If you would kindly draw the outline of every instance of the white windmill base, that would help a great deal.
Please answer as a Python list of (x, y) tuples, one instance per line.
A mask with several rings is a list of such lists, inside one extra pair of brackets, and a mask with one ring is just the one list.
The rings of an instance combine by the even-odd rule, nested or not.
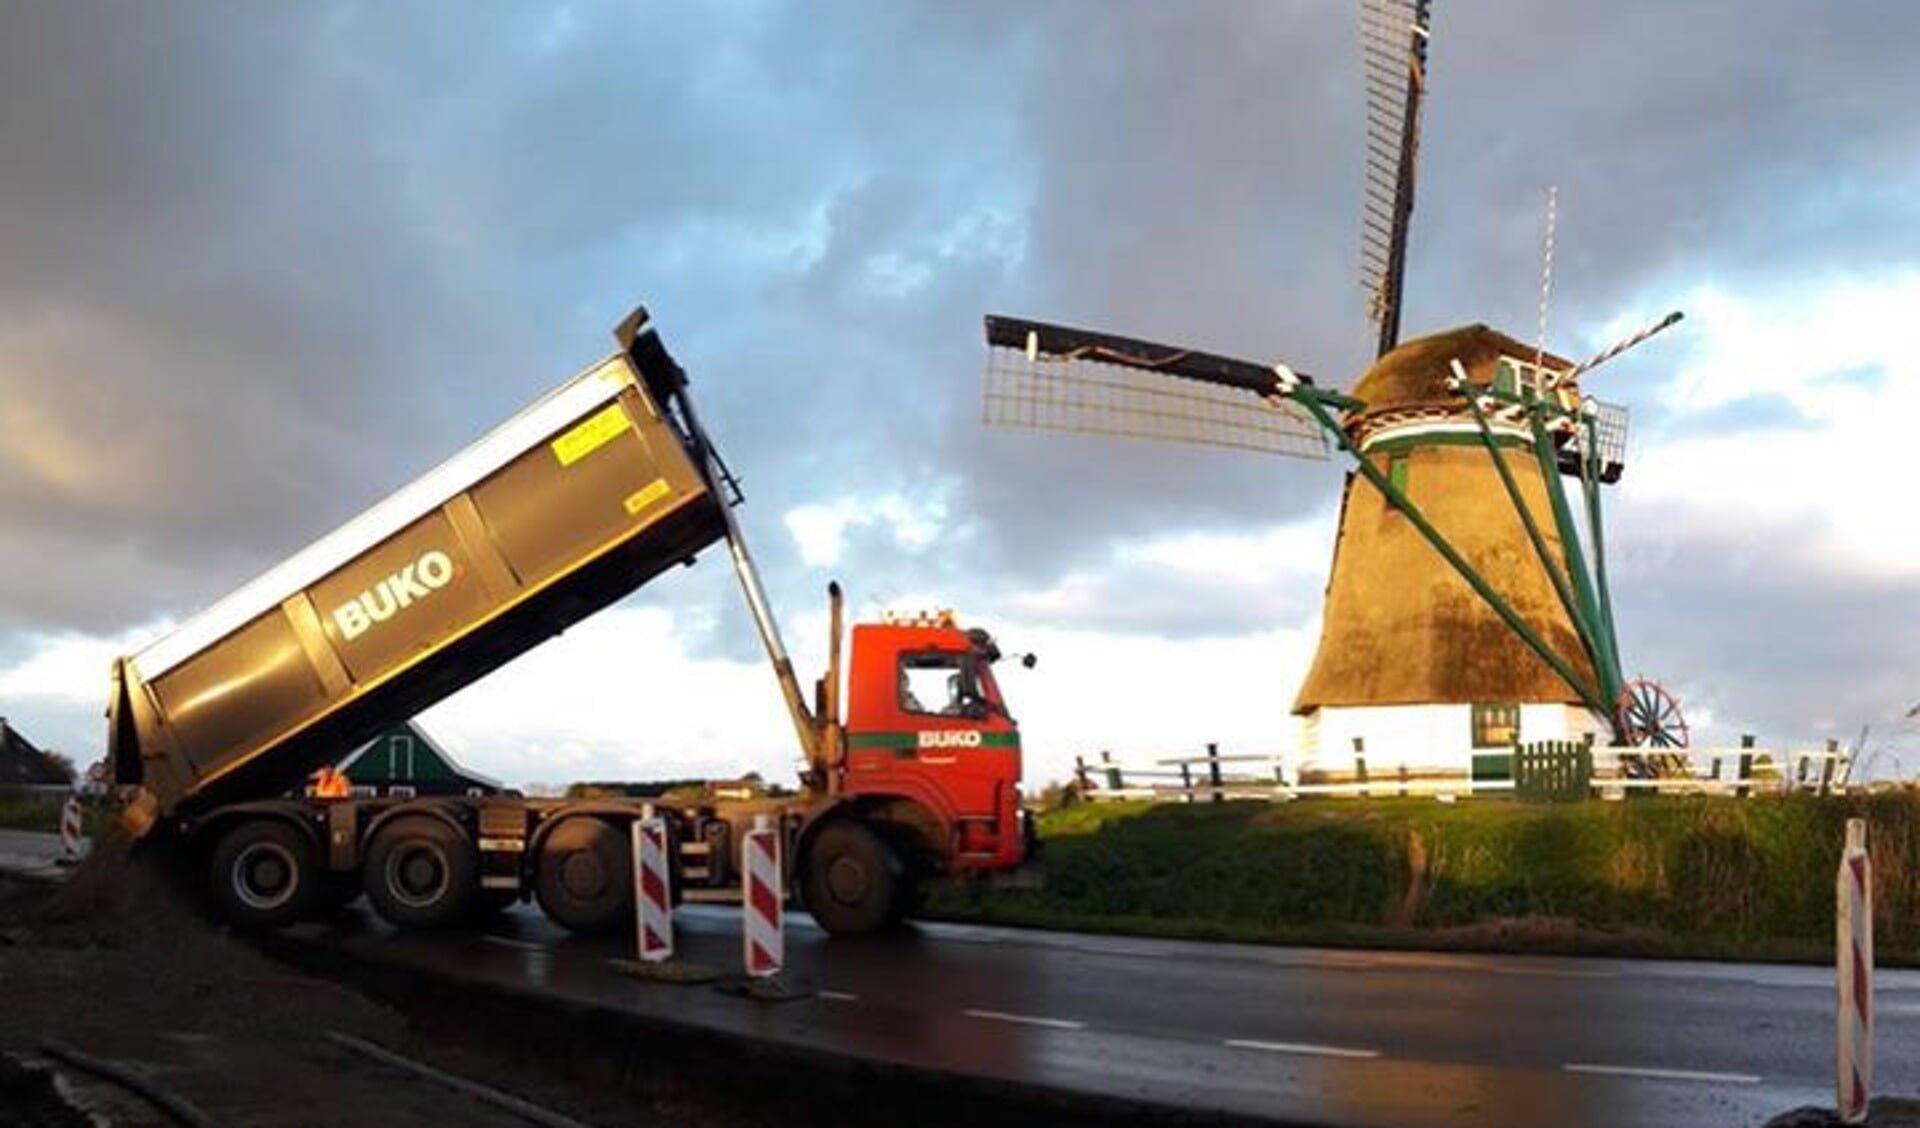
[[(1466, 781), (1510, 778), (1512, 745), (1476, 747), (1472, 704), (1411, 704), (1382, 706), (1319, 707), (1300, 718), (1298, 782), (1305, 784), (1369, 781), (1420, 780)], [(1590, 733), (1602, 745), (1609, 740), (1602, 721), (1583, 707), (1557, 703), (1520, 703), (1519, 742), (1582, 740)]]

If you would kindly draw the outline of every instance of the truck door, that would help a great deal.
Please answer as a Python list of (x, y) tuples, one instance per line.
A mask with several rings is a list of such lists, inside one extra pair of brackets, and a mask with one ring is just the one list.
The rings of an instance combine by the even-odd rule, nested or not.
[(1018, 730), (994, 685), (988, 660), (962, 631), (948, 629), (901, 631), (884, 650), (856, 648), (856, 662), (866, 666), (849, 710), (847, 791), (851, 794), (897, 794), (914, 799), (938, 815), (952, 837), (953, 861), (958, 867), (1008, 863), (1018, 860), (1017, 810), (1020, 757)]

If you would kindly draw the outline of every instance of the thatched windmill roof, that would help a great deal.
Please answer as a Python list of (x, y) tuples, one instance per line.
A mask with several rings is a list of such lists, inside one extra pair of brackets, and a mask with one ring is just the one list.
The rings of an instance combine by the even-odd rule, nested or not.
[[(1351, 475), (1345, 491), (1318, 652), (1294, 706), (1297, 714), (1319, 707), (1491, 702), (1578, 702), (1579, 698), (1475, 593), (1368, 481)], [(1368, 454), (1385, 472), (1392, 457), (1404, 458), (1405, 490), (1430, 521), (1577, 673), (1591, 678), (1591, 666), (1482, 444), (1469, 437), (1462, 441), (1419, 441), (1395, 454)], [(1347, 422), (1357, 434), (1397, 421), (1464, 416), (1459, 398), (1445, 388), (1451, 359), (1460, 358), (1472, 382), (1486, 385), (1501, 355), (1532, 361), (1535, 349), (1483, 325), (1471, 325), (1408, 342), (1386, 355), (1363, 376), (1353, 393), (1368, 406)], [(1530, 453), (1511, 449), (1506, 454), (1527, 505), (1556, 555), (1560, 548), (1542, 476)], [(1564, 370), (1568, 362), (1548, 355), (1542, 363)]]
[[(1368, 405), (1361, 418), (1372, 418), (1389, 413), (1422, 409), (1459, 410), (1460, 398), (1446, 388), (1451, 361), (1459, 358), (1473, 382), (1483, 386), (1491, 382), (1496, 361), (1504, 355), (1532, 363), (1537, 349), (1477, 322), (1405, 342), (1377, 360), (1361, 378), (1351, 394)], [(1541, 356), (1542, 365), (1563, 371), (1572, 367), (1571, 362), (1549, 353)]]

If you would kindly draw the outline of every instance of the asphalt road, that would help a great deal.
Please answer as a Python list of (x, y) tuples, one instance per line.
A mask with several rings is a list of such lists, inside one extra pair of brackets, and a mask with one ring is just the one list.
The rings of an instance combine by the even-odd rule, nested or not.
[[(788, 980), (814, 995), (772, 1005), (701, 987), (637, 982), (610, 962), (631, 955), (620, 942), (574, 938), (523, 907), (479, 935), (397, 934), (361, 908), (292, 934), (371, 958), (757, 1038), (913, 1067), (1293, 1123), (1351, 1126), (1754, 1125), (1794, 1106), (1832, 1103), (1833, 989), (1831, 971), (1816, 967), (1291, 949), (923, 924), (895, 936), (831, 942), (801, 913), (789, 918)], [(1878, 974), (1877, 1094), (1904, 1096), (1920, 1093), (1920, 972), (1883, 970)], [(682, 957), (729, 972), (739, 968), (738, 915), (730, 909), (689, 907), (678, 914)], [(43, 863), (58, 850), (53, 837), (0, 831), (0, 863)]]
[[(610, 966), (621, 945), (573, 938), (524, 908), (483, 934), (459, 937), (396, 934), (365, 914), (298, 930), (304, 937), (392, 961), (760, 1038), (911, 1066), (1295, 1123), (1353, 1126), (1748, 1125), (1800, 1105), (1832, 1103), (1832, 973), (1821, 968), (1265, 948), (927, 924), (899, 936), (831, 942), (801, 915), (789, 923), (789, 979), (818, 993), (798, 1002), (768, 1004), (697, 987), (635, 982)], [(1881, 972), (1878, 1093), (1909, 1095), (1920, 1089), (1920, 972)], [(680, 913), (680, 951), (690, 960), (733, 971), (739, 967), (738, 917), (727, 909), (695, 908)]]
[(58, 873), (58, 864), (65, 852), (57, 835), (46, 833), (0, 829), (0, 869), (29, 876), (48, 876)]

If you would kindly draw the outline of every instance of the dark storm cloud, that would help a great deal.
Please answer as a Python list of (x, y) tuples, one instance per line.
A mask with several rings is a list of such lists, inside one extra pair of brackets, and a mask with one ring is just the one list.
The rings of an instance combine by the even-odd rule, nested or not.
[(1920, 247), (1919, 151), (1920, 125), (1906, 108), (1913, 92), (1908, 48), (1920, 11), (1892, 1), (1833, 5), (1727, 0), (1682, 4), (1636, 0), (1620, 4), (1451, 5), (1437, 9), (1431, 99), (1409, 290), (1415, 326), (1494, 318), (1532, 339), (1546, 184), (1561, 186), (1555, 322), (1557, 340), (1603, 320), (1624, 303), (1662, 300), (1688, 285), (1710, 282), (1737, 288), (1747, 276), (1802, 277), (1910, 262)]
[(99, 628), (200, 603), (354, 510), (402, 465), (430, 463), (448, 439), (428, 405), (461, 387), (451, 379), (430, 390), (408, 378), (431, 361), (432, 338), (462, 321), (456, 313), (484, 283), (461, 277), (459, 263), (423, 247), (407, 202), (388, 189), (400, 172), (359, 127), (373, 110), (351, 85), (317, 89), (303, 60), (322, 30), (318, 8), (32, 4), (9, 7), (0, 31), (0, 377), (0, 553), (9, 563), (0, 586), (0, 623)]
[[(1072, 570), (1105, 567), (1116, 540), (1164, 531), (1267, 527), (1327, 506), (1339, 469), (1148, 444), (985, 431), (978, 423), (979, 315), (1001, 311), (1133, 332), (1293, 365), (1347, 385), (1369, 355), (1357, 270), (1363, 119), (1354, 17), (1342, 6), (1093, 0), (1068, 3), (458, 6), (78, 3), (12, 5), (0, 19), (0, 539), (0, 623), (105, 628), (198, 606), (427, 466), (600, 352), (626, 301), (647, 299), (751, 497), (745, 516), (782, 605), (809, 606), (826, 572), (801, 566), (779, 520), (788, 508), (845, 494), (938, 498), (949, 514), (939, 545), (919, 551), (873, 529), (850, 538), (842, 570), (866, 590), (1042, 589)], [(1563, 220), (1552, 343), (1578, 354), (1621, 305), (1651, 302), (1680, 285), (1894, 262), (1914, 252), (1914, 125), (1903, 95), (1918, 11), (1892, 5), (1635, 3), (1439, 6), (1409, 301), (1409, 330), (1480, 319), (1532, 336), (1542, 185), (1561, 184)], [(751, 640), (718, 559), (651, 592), (729, 653), (750, 654)], [(1624, 398), (1656, 385), (1666, 370), (1653, 347), (1608, 374)], [(1216, 629), (1198, 612), (1127, 627), (1176, 634)]]

